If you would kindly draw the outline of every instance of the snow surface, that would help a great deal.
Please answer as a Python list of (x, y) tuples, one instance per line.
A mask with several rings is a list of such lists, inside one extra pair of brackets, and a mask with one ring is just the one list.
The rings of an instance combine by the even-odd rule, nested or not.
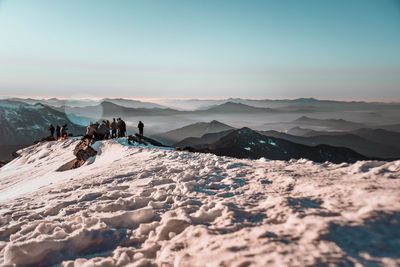
[(0, 266), (49, 266), (55, 264), (61, 266), (290, 266), (325, 265), (381, 265), (396, 266), (400, 265), (400, 161), (390, 162), (365, 161), (352, 164), (316, 164), (308, 160), (276, 161), (236, 159), (206, 154), (183, 152), (140, 146), (129, 146), (125, 139), (98, 142), (93, 146), (99, 153), (78, 169), (61, 172), (55, 170), (73, 158), (72, 152), (79, 139), (39, 144), (20, 151), (21, 156), (0, 169)]
[(278, 145), (277, 146), (276, 142), (272, 141), (274, 140), (268, 139), (268, 143), (273, 146), (277, 147)]

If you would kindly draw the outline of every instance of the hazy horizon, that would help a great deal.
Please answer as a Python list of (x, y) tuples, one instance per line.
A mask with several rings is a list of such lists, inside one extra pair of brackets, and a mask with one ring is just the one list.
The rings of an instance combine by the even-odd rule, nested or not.
[(46, 100), (54, 98), (61, 100), (88, 100), (99, 101), (105, 99), (120, 99), (135, 100), (145, 102), (160, 102), (170, 100), (188, 100), (186, 101), (193, 100), (223, 100), (236, 99), (259, 100), (285, 100), (308, 99), (315, 99), (321, 101), (332, 101), (355, 102), (371, 102), (394, 103), (399, 103), (400, 99), (387, 99), (377, 98), (373, 99), (369, 98), (318, 98), (310, 96), (296, 97), (277, 98), (267, 97), (234, 97), (230, 96), (222, 97), (173, 97), (175, 96), (167, 97), (155, 97), (151, 98), (128, 96), (117, 96), (113, 95), (103, 96), (75, 96), (43, 95), (38, 96), (36, 95), (0, 95), (0, 100), (3, 99), (16, 98), (27, 99), (29, 98), (39, 100)]

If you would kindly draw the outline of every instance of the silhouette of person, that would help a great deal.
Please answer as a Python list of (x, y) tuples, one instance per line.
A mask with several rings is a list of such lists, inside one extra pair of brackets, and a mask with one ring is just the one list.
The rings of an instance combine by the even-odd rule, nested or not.
[(49, 129), (50, 133), (51, 140), (52, 138), (54, 141), (54, 135), (55, 129), (53, 125), (51, 124), (48, 129)]
[(126, 129), (126, 125), (124, 121), (120, 118), (118, 118), (117, 121), (118, 133), (118, 137), (124, 137), (125, 135)]
[(67, 139), (68, 134), (67, 133), (68, 127), (67, 129), (67, 124), (64, 124), (61, 128), (60, 132), (61, 138), (61, 140), (63, 140)]
[(112, 136), (110, 137), (115, 138), (117, 137), (117, 132), (118, 126), (115, 118), (113, 118), (113, 122), (111, 124)]
[(139, 121), (138, 126), (139, 130), (139, 134), (142, 138), (143, 136), (144, 125), (142, 121)]
[(58, 124), (56, 127), (56, 136), (57, 140), (60, 139), (61, 135), (61, 128)]

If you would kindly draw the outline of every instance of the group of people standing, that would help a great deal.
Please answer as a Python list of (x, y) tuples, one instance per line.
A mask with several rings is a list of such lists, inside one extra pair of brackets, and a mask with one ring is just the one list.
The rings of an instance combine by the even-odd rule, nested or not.
[(124, 137), (126, 134), (126, 123), (120, 118), (117, 119), (113, 118), (113, 122), (111, 122), (107, 120), (103, 120), (101, 123), (97, 122), (93, 124), (92, 122), (87, 128), (84, 138), (88, 138), (97, 140), (101, 140), (120, 137)]
[[(120, 118), (116, 119), (114, 117), (112, 123), (108, 120), (104, 120), (101, 122), (91, 123), (86, 127), (86, 132), (83, 138), (86, 138), (94, 140), (102, 140), (106, 139), (115, 138), (125, 137), (127, 129), (126, 128), (126, 123)], [(61, 127), (57, 125), (55, 129), (53, 125), (49, 125), (50, 136), (51, 140), (62, 140), (66, 139), (68, 135), (67, 132), (67, 124), (65, 124)], [(144, 125), (142, 121), (139, 121), (138, 126), (140, 136), (143, 137)], [(56, 131), (56, 139), (53, 137)]]
[[(49, 129), (50, 133), (50, 138), (53, 140), (57, 140), (61, 139), (62, 140), (66, 139), (68, 135), (67, 133), (68, 127), (67, 129), (67, 124), (62, 125), (61, 128), (58, 124), (56, 127), (56, 128), (51, 124), (48, 129)], [(56, 137), (54, 137), (54, 132), (56, 135)]]

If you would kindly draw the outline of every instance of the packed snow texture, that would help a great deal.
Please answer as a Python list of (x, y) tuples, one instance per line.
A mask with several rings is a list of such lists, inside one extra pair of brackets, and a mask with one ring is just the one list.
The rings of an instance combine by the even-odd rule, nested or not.
[(259, 266), (355, 265), (400, 265), (400, 162), (358, 162), (354, 164), (318, 164), (305, 160), (282, 161), (244, 160), (211, 155), (167, 150), (153, 147), (129, 146), (125, 139), (97, 142), (94, 147), (99, 153), (80, 168), (62, 172), (55, 171), (63, 164), (74, 158), (72, 151), (78, 140), (71, 140), (38, 144), (20, 151), (20, 157), (0, 169), (0, 266), (49, 266), (55, 264), (61, 266)]

